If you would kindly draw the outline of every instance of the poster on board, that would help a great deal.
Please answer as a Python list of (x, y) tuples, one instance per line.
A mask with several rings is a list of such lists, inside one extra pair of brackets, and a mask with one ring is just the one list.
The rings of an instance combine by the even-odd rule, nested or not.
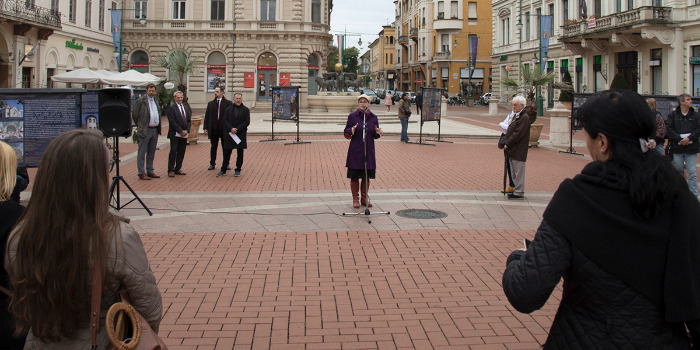
[(273, 119), (298, 120), (299, 112), (299, 86), (272, 86), (272, 115)]

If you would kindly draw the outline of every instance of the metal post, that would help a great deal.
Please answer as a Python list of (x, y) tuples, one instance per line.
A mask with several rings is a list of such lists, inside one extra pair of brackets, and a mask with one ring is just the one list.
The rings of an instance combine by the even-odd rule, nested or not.
[[(540, 67), (540, 74), (543, 73), (546, 67), (543, 66), (544, 60), (543, 61), (542, 42), (542, 26), (541, 19), (542, 15), (538, 13), (538, 25), (540, 28), (540, 33), (538, 34), (539, 38), (539, 45), (540, 61), (539, 59)], [(543, 116), (543, 104), (541, 86), (537, 86), (537, 116)]]

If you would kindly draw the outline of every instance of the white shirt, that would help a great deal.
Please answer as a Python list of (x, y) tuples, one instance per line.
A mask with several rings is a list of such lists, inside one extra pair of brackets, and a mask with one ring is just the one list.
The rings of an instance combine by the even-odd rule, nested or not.
[(158, 126), (159, 120), (158, 111), (155, 103), (155, 99), (150, 97), (148, 97), (150, 116), (149, 125), (150, 127), (154, 127)]
[(501, 128), (503, 133), (506, 133), (510, 123), (511, 123), (514, 118), (522, 112), (522, 109), (521, 112), (516, 113), (512, 111), (511, 112), (505, 119), (503, 122), (499, 123), (499, 125)]

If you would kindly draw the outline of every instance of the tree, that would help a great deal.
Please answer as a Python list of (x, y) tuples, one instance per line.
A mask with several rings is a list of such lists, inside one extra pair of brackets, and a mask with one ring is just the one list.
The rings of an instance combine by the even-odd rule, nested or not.
[(338, 49), (336, 46), (332, 46), (331, 50), (328, 56), (328, 70), (330, 71), (334, 71), (334, 67), (337, 62), (338, 64)]
[(351, 73), (357, 74), (358, 70), (358, 61), (359, 51), (356, 47), (351, 47), (345, 49), (343, 53), (343, 64), (348, 66), (344, 70)]
[[(568, 89), (561, 89), (561, 91), (559, 97), (559, 101), (562, 102), (569, 102), (573, 101), (573, 99), (572, 90)], [(572, 79), (570, 73), (566, 70), (562, 80), (562, 83), (569, 84), (567, 85), (572, 85)]]
[(522, 65), (520, 70), (521, 74), (522, 82), (511, 78), (504, 78), (501, 82), (502, 86), (509, 88), (513, 88), (516, 92), (506, 91), (506, 94), (510, 99), (519, 93), (523, 93), (527, 101), (526, 107), (526, 112), (531, 116), (537, 116), (537, 106), (535, 96), (537, 87), (544, 87), (554, 81), (556, 74), (557, 73), (551, 72), (546, 73), (541, 70), (539, 63), (532, 69), (527, 69)]
[(168, 69), (179, 91), (183, 92), (183, 96), (187, 102), (187, 94), (186, 79), (189, 74), (197, 72), (195, 67), (196, 61), (200, 58), (192, 56), (193, 49), (187, 51), (183, 48), (176, 48), (166, 55), (157, 55), (156, 59), (162, 67)]
[(619, 73), (614, 76), (614, 77), (611, 83), (610, 90), (621, 89), (629, 89), (629, 85), (625, 78), (620, 74)]

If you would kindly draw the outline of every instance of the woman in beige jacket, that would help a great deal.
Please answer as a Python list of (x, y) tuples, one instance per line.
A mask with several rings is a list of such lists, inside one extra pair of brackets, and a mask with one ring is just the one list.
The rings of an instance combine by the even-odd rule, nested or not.
[(10, 303), (10, 311), (14, 314), (18, 334), (29, 332), (24, 349), (90, 349), (89, 317), (91, 306), (91, 287), (93, 258), (100, 259), (103, 279), (100, 330), (98, 334), (99, 349), (107, 348), (109, 342), (104, 326), (104, 317), (108, 308), (117, 301), (120, 289), (124, 287), (134, 308), (147, 320), (154, 331), (158, 332), (162, 311), (162, 299), (138, 234), (126, 220), (109, 212), (108, 174), (109, 158), (101, 133), (88, 130), (73, 130), (58, 137), (50, 143), (40, 163), (30, 201), (24, 214), (10, 236), (5, 261), (14, 295)]

